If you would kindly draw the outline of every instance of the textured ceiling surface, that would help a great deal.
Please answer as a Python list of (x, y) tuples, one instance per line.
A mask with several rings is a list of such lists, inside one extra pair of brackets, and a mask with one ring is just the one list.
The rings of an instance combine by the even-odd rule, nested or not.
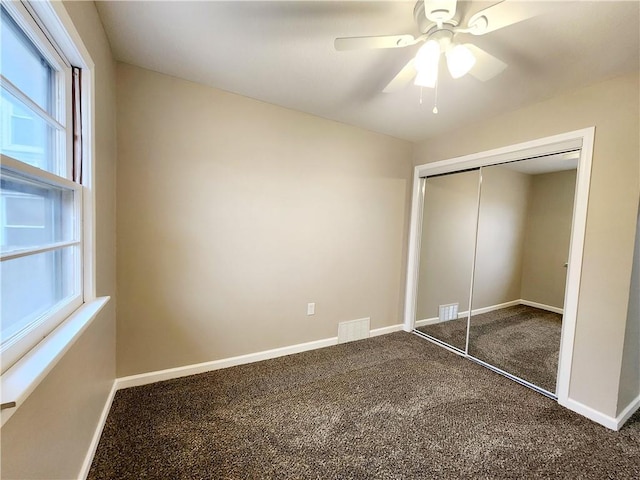
[[(639, 70), (640, 48), (640, 3), (636, 1), (605, 1), (547, 2), (546, 13), (482, 36), (458, 34), (455, 42), (476, 44), (509, 65), (505, 72), (484, 83), (468, 75), (455, 81), (445, 71), (441, 73), (438, 91), (438, 115), (433, 114), (434, 90), (424, 88), (420, 105), (421, 89), (411, 83), (396, 93), (383, 93), (382, 89), (415, 53), (419, 45), (400, 49), (335, 51), (333, 41), (337, 37), (404, 34), (419, 35), (413, 16), (414, 2), (269, 1), (255, 2), (242, 1), (180, 2), (109, 1), (96, 3), (117, 60), (274, 104), (412, 141), (416, 141), (598, 81)], [(459, 2), (461, 21), (493, 2)]]

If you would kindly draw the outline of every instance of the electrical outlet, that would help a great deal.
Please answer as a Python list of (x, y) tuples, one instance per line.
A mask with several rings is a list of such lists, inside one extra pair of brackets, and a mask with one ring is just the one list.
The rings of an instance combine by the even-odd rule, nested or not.
[(308, 303), (307, 308), (307, 314), (308, 316), (316, 314), (315, 313), (315, 303)]

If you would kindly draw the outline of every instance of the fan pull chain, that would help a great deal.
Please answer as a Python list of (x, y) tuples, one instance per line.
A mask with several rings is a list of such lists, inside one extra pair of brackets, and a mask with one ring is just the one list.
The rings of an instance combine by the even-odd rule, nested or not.
[(434, 115), (438, 113), (437, 102), (438, 91), (438, 87), (439, 81), (438, 83), (438, 78), (436, 78), (435, 88), (434, 97), (434, 107), (432, 111)]
[(419, 102), (421, 106), (423, 103), (423, 88), (421, 85), (420, 90), (420, 97)]

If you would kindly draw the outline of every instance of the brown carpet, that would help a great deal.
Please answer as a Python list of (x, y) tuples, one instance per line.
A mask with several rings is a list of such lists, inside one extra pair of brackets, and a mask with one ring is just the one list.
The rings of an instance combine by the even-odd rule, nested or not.
[(472, 317), (469, 342), (469, 354), (477, 358), (555, 394), (562, 321), (562, 315), (528, 306), (519, 305)]
[(450, 320), (445, 322), (418, 327), (417, 330), (444, 342), (451, 346), (455, 347), (460, 350), (465, 351), (466, 345), (467, 317), (459, 318), (460, 319)]
[(613, 432), (563, 408), (554, 401), (411, 334), (400, 332), (385, 336), (117, 392), (88, 478), (93, 479), (412, 479), (443, 478), (640, 478), (640, 412), (619, 432)]
[[(469, 343), (469, 354), (481, 360), (538, 386), (550, 392), (555, 393), (562, 318), (559, 314), (523, 305), (519, 305), (472, 316)], [(459, 319), (438, 324), (421, 327), (418, 330), (442, 340), (463, 350), (466, 339), (466, 319)]]

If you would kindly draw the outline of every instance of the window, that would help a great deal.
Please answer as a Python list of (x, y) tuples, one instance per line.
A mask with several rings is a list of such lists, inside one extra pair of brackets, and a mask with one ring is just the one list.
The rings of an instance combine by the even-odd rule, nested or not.
[(0, 348), (2, 374), (54, 329), (83, 303), (82, 186), (72, 180), (73, 135), (71, 121), (72, 102), (71, 91), (72, 78), (70, 66), (34, 20), (24, 5), (19, 2), (8, 2), (1, 5), (0, 100), (0, 153), (2, 157), (0, 168)]

